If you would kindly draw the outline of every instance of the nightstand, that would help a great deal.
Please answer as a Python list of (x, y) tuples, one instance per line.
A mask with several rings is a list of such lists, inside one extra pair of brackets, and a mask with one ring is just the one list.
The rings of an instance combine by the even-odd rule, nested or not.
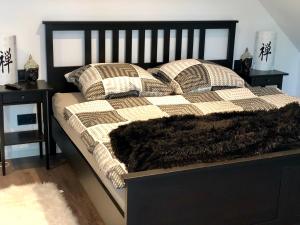
[(276, 86), (280, 89), (282, 89), (283, 76), (287, 76), (289, 74), (288, 73), (276, 70), (264, 71), (255, 70), (251, 69), (249, 76), (245, 77), (242, 77), (252, 86), (265, 86), (278, 85)]
[[(22, 90), (10, 90), (6, 89), (3, 85), (0, 85), (0, 146), (2, 169), (3, 177), (6, 173), (5, 164), (5, 146), (33, 143), (39, 143), (40, 152), (40, 156), (43, 157), (43, 142), (45, 142), (45, 146), (46, 168), (49, 169), (49, 141), (50, 137), (49, 130), (49, 93), (52, 89), (45, 81), (41, 80), (34, 83), (18, 82), (22, 86)], [(3, 106), (8, 105), (17, 105), (20, 104), (37, 104), (37, 112), (38, 130), (25, 131), (5, 133), (4, 129)]]

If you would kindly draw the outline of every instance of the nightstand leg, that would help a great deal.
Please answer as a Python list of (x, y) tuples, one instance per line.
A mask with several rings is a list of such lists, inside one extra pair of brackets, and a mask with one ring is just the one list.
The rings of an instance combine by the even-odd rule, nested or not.
[(1, 159), (2, 173), (4, 177), (6, 175), (5, 160), (5, 148), (4, 131), (4, 125), (3, 112), (2, 95), (0, 97), (0, 147)]
[(280, 83), (279, 82), (278, 87), (281, 91), (282, 89), (283, 77), (282, 75)]
[(49, 142), (50, 137), (49, 132), (49, 106), (48, 91), (46, 91), (43, 96), (43, 116), (44, 130), (45, 148), (46, 164), (46, 168), (48, 169), (50, 168), (49, 155), (49, 147), (50, 149)]
[[(41, 108), (41, 103), (37, 103), (37, 113), (38, 125), (38, 129), (40, 133), (42, 130), (42, 123)], [(40, 158), (43, 158), (43, 142), (39, 142), (39, 148), (40, 154)]]
[(43, 142), (39, 142), (39, 146), (40, 156), (41, 160), (43, 157)]

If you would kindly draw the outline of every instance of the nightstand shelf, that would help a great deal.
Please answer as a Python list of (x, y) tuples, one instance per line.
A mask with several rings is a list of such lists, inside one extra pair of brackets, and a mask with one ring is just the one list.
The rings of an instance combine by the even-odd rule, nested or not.
[(30, 131), (14, 132), (4, 133), (5, 146), (8, 146), (20, 144), (26, 144), (39, 142), (43, 142), (44, 140), (44, 136), (42, 132), (38, 130), (34, 130)]
[[(39, 143), (40, 155), (42, 159), (43, 153), (43, 142), (45, 142), (45, 156), (46, 168), (49, 169), (49, 156), (50, 146), (49, 141), (50, 137), (49, 130), (49, 93), (52, 89), (46, 82), (42, 80), (38, 80), (37, 82), (19, 82), (19, 85), (23, 88), (20, 90), (10, 90), (6, 89), (3, 85), (0, 85), (0, 150), (2, 170), (2, 174), (5, 175), (6, 174), (5, 163), (5, 146), (34, 143)], [(38, 129), (36, 130), (25, 131), (15, 132), (11, 132), (5, 133), (4, 128), (3, 107), (6, 105), (18, 105), (21, 104), (37, 104), (37, 109)]]

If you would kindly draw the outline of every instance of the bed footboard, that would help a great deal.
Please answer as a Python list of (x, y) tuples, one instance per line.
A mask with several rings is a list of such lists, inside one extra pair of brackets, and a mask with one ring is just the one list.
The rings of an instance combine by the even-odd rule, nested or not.
[(236, 160), (234, 163), (213, 164), (201, 166), (193, 166), (182, 170), (161, 170), (130, 174), (125, 179), (127, 186), (127, 225), (233, 225), (240, 225), (244, 224), (255, 225), (279, 225), (300, 224), (300, 150), (282, 153), (274, 153), (267, 156)]

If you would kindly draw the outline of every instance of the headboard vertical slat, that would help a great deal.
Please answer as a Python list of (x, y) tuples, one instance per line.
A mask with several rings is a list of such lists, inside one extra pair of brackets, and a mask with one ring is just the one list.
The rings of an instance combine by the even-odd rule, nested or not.
[(176, 47), (175, 58), (176, 60), (181, 59), (182, 45), (182, 31), (184, 30), (180, 29), (177, 29), (176, 32)]
[(106, 43), (105, 38), (105, 30), (102, 29), (98, 31), (99, 37), (98, 36), (99, 46), (99, 58), (98, 56), (99, 60), (97, 61), (101, 62), (105, 62), (105, 41)]
[(51, 26), (47, 26), (49, 27), (46, 27), (46, 40), (47, 46), (46, 44), (46, 49), (47, 55), (46, 53), (47, 66), (47, 70), (49, 70), (51, 71), (54, 64), (53, 49), (53, 29), (52, 31)]
[(165, 29), (164, 32), (164, 45), (163, 50), (164, 48), (163, 55), (163, 60), (164, 62), (168, 62), (169, 60), (170, 44), (170, 29)]
[(199, 41), (199, 51), (198, 58), (200, 59), (204, 59), (205, 47), (206, 33), (206, 29), (200, 29), (199, 36), (200, 34)]
[(112, 33), (113, 37), (113, 41), (112, 48), (113, 56), (112, 61), (114, 62), (118, 62), (119, 60), (119, 30), (113, 30)]
[[(125, 61), (128, 63), (134, 63), (145, 68), (154, 67), (170, 61), (170, 50), (175, 51), (175, 55), (176, 59), (182, 59), (182, 53), (183, 31), (187, 30), (187, 58), (193, 58), (195, 39), (195, 30), (198, 29), (200, 34), (198, 58), (204, 59), (206, 47), (205, 43), (207, 38), (205, 37), (207, 29), (228, 29), (228, 42), (226, 59), (212, 60), (213, 61), (227, 67), (232, 68), (233, 60), (236, 25), (238, 21), (234, 20), (223, 21), (47, 21), (43, 22), (46, 28), (46, 48), (47, 70), (47, 79), (50, 85), (54, 87), (56, 91), (67, 92), (77, 90), (75, 86), (65, 81), (64, 74), (76, 69), (83, 65), (65, 66), (55, 66), (53, 37), (54, 31), (84, 31), (84, 63), (89, 64), (92, 60), (92, 31), (97, 30), (99, 35), (98, 39), (99, 51), (97, 62), (106, 62), (107, 51), (112, 54), (112, 62), (119, 62), (120, 58), (119, 56), (120, 52), (125, 52)], [(133, 61), (132, 56), (133, 52), (133, 31), (139, 31), (138, 42), (138, 56), (137, 63)], [(170, 42), (170, 32), (176, 30), (176, 49), (171, 49)], [(112, 48), (106, 48), (106, 31), (112, 31)], [(120, 39), (120, 31), (125, 31), (125, 49), (120, 49), (119, 43)], [(145, 33), (147, 30), (151, 30), (151, 46), (146, 46)], [(163, 31), (163, 49), (158, 48), (160, 41), (160, 31)], [(148, 50), (150, 47), (150, 63), (145, 62), (145, 54)], [(163, 50), (161, 61), (158, 51), (161, 55), (161, 50)]]
[[(46, 27), (45, 33), (46, 39), (46, 50), (47, 71), (47, 75), (51, 74), (53, 73), (54, 63), (54, 58), (53, 41), (53, 30), (51, 25), (47, 26)], [(52, 82), (53, 77), (49, 76), (47, 78), (48, 82)]]
[(146, 30), (142, 29), (140, 30), (139, 31), (139, 36), (138, 41), (139, 39), (138, 46), (138, 63), (141, 65), (145, 63), (145, 31)]
[(90, 64), (91, 62), (91, 30), (85, 30), (84, 35), (84, 41), (85, 51), (84, 49), (85, 55), (84, 53), (85, 57), (85, 65)]
[(187, 58), (192, 58), (193, 56), (194, 39), (194, 29), (188, 29), (188, 41), (187, 54)]
[(158, 36), (158, 32), (155, 28), (153, 31), (152, 29), (151, 38), (151, 63), (155, 64), (157, 61), (157, 48)]
[(236, 24), (234, 23), (233, 25), (232, 23), (229, 29), (228, 43), (227, 50), (227, 55), (228, 65), (226, 66), (231, 67), (232, 67), (234, 54), (235, 37), (236, 31)]
[(130, 63), (132, 60), (132, 30), (126, 30), (126, 34), (124, 35), (126, 35), (125, 40), (126, 40), (125, 53), (126, 54), (125, 61), (126, 63)]

